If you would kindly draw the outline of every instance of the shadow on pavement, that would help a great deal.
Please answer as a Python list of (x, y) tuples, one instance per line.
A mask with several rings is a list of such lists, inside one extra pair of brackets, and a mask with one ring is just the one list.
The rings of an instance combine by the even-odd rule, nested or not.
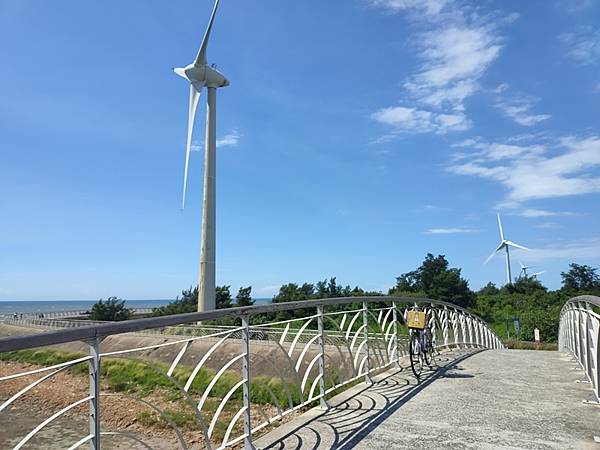
[[(379, 376), (371, 386), (365, 386), (358, 391), (353, 390), (351, 395), (341, 394), (330, 402), (331, 408), (316, 415), (297, 419), (294, 423), (281, 427), (290, 430), (283, 435), (273, 431), (273, 440), (259, 447), (265, 449), (352, 449), (377, 427), (420, 392), (439, 378), (470, 378), (474, 376), (454, 372), (461, 370), (458, 364), (483, 350), (454, 351), (442, 352), (436, 359), (437, 369), (428, 371), (421, 376), (420, 383), (414, 376), (410, 368), (394, 369)], [(269, 435), (260, 439), (257, 443), (264, 443)]]

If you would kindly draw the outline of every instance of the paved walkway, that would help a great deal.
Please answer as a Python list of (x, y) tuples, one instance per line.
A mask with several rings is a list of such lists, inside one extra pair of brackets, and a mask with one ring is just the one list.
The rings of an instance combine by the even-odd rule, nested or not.
[(439, 370), (429, 374), (418, 384), (409, 369), (401, 371), (396, 370), (380, 375), (372, 387), (358, 386), (330, 401), (332, 408), (326, 412), (314, 409), (256, 441), (257, 449), (358, 449), (362, 450), (393, 449), (579, 449), (600, 450), (600, 444), (594, 443), (594, 435), (600, 436), (600, 407), (582, 403), (594, 397), (589, 384), (575, 383), (584, 375), (566, 355), (557, 352), (498, 350), (475, 353), (448, 352), (438, 359)]

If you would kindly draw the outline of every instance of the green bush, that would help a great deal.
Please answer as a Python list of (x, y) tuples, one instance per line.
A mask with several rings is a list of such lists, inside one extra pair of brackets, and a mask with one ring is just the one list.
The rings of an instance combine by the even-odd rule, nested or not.
[(95, 304), (92, 307), (90, 315), (90, 320), (105, 321), (121, 321), (130, 319), (133, 314), (132, 310), (125, 307), (125, 300), (119, 299), (113, 296), (108, 298), (105, 302), (102, 298)]

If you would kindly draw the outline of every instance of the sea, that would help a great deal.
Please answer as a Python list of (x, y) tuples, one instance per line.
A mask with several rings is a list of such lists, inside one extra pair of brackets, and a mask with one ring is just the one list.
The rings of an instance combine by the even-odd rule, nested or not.
[[(47, 313), (69, 311), (89, 310), (98, 300), (60, 300), (26, 301), (0, 300), (0, 317), (10, 316), (16, 314)], [(130, 308), (156, 308), (170, 303), (173, 299), (158, 299), (156, 300), (126, 300), (125, 305)], [(255, 298), (255, 304), (263, 304), (272, 302), (270, 298)]]

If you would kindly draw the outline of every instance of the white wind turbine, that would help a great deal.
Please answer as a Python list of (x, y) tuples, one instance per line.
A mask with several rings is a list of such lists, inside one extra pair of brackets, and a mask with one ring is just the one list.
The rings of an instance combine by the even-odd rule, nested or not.
[(499, 228), (500, 233), (501, 241), (499, 245), (489, 257), (485, 260), (484, 264), (486, 264), (499, 252), (504, 249), (506, 253), (506, 259), (507, 281), (508, 284), (512, 284), (511, 268), (510, 264), (510, 260), (509, 247), (513, 247), (522, 249), (529, 250), (528, 248), (521, 245), (515, 243), (509, 240), (505, 239), (501, 221), (499, 213), (497, 216)]
[(524, 277), (527, 278), (528, 276), (527, 270), (532, 268), (536, 266), (526, 266), (521, 262), (520, 261), (521, 270), (520, 277)]
[(525, 278), (531, 277), (532, 278), (537, 279), (537, 276), (544, 274), (547, 271), (542, 271), (534, 273), (530, 275), (526, 271), (533, 268), (537, 266), (526, 266), (521, 262), (520, 261), (521, 270), (521, 274), (519, 275)]
[(537, 279), (538, 276), (543, 274), (547, 272), (545, 270), (543, 271), (537, 272), (532, 274), (531, 277), (535, 279)]
[(172, 70), (177, 74), (190, 82), (189, 98), (188, 127), (184, 173), (182, 203), (182, 210), (185, 206), (188, 170), (194, 120), (197, 106), (203, 88), (207, 87), (207, 111), (205, 145), (204, 178), (204, 190), (202, 224), (202, 237), (199, 276), (198, 311), (212, 310), (216, 308), (215, 275), (216, 204), (216, 92), (217, 88), (228, 86), (230, 81), (212, 66), (208, 66), (206, 54), (209, 38), (220, 0), (216, 0), (212, 12), (207, 28), (195, 61), (184, 68), (176, 68)]

